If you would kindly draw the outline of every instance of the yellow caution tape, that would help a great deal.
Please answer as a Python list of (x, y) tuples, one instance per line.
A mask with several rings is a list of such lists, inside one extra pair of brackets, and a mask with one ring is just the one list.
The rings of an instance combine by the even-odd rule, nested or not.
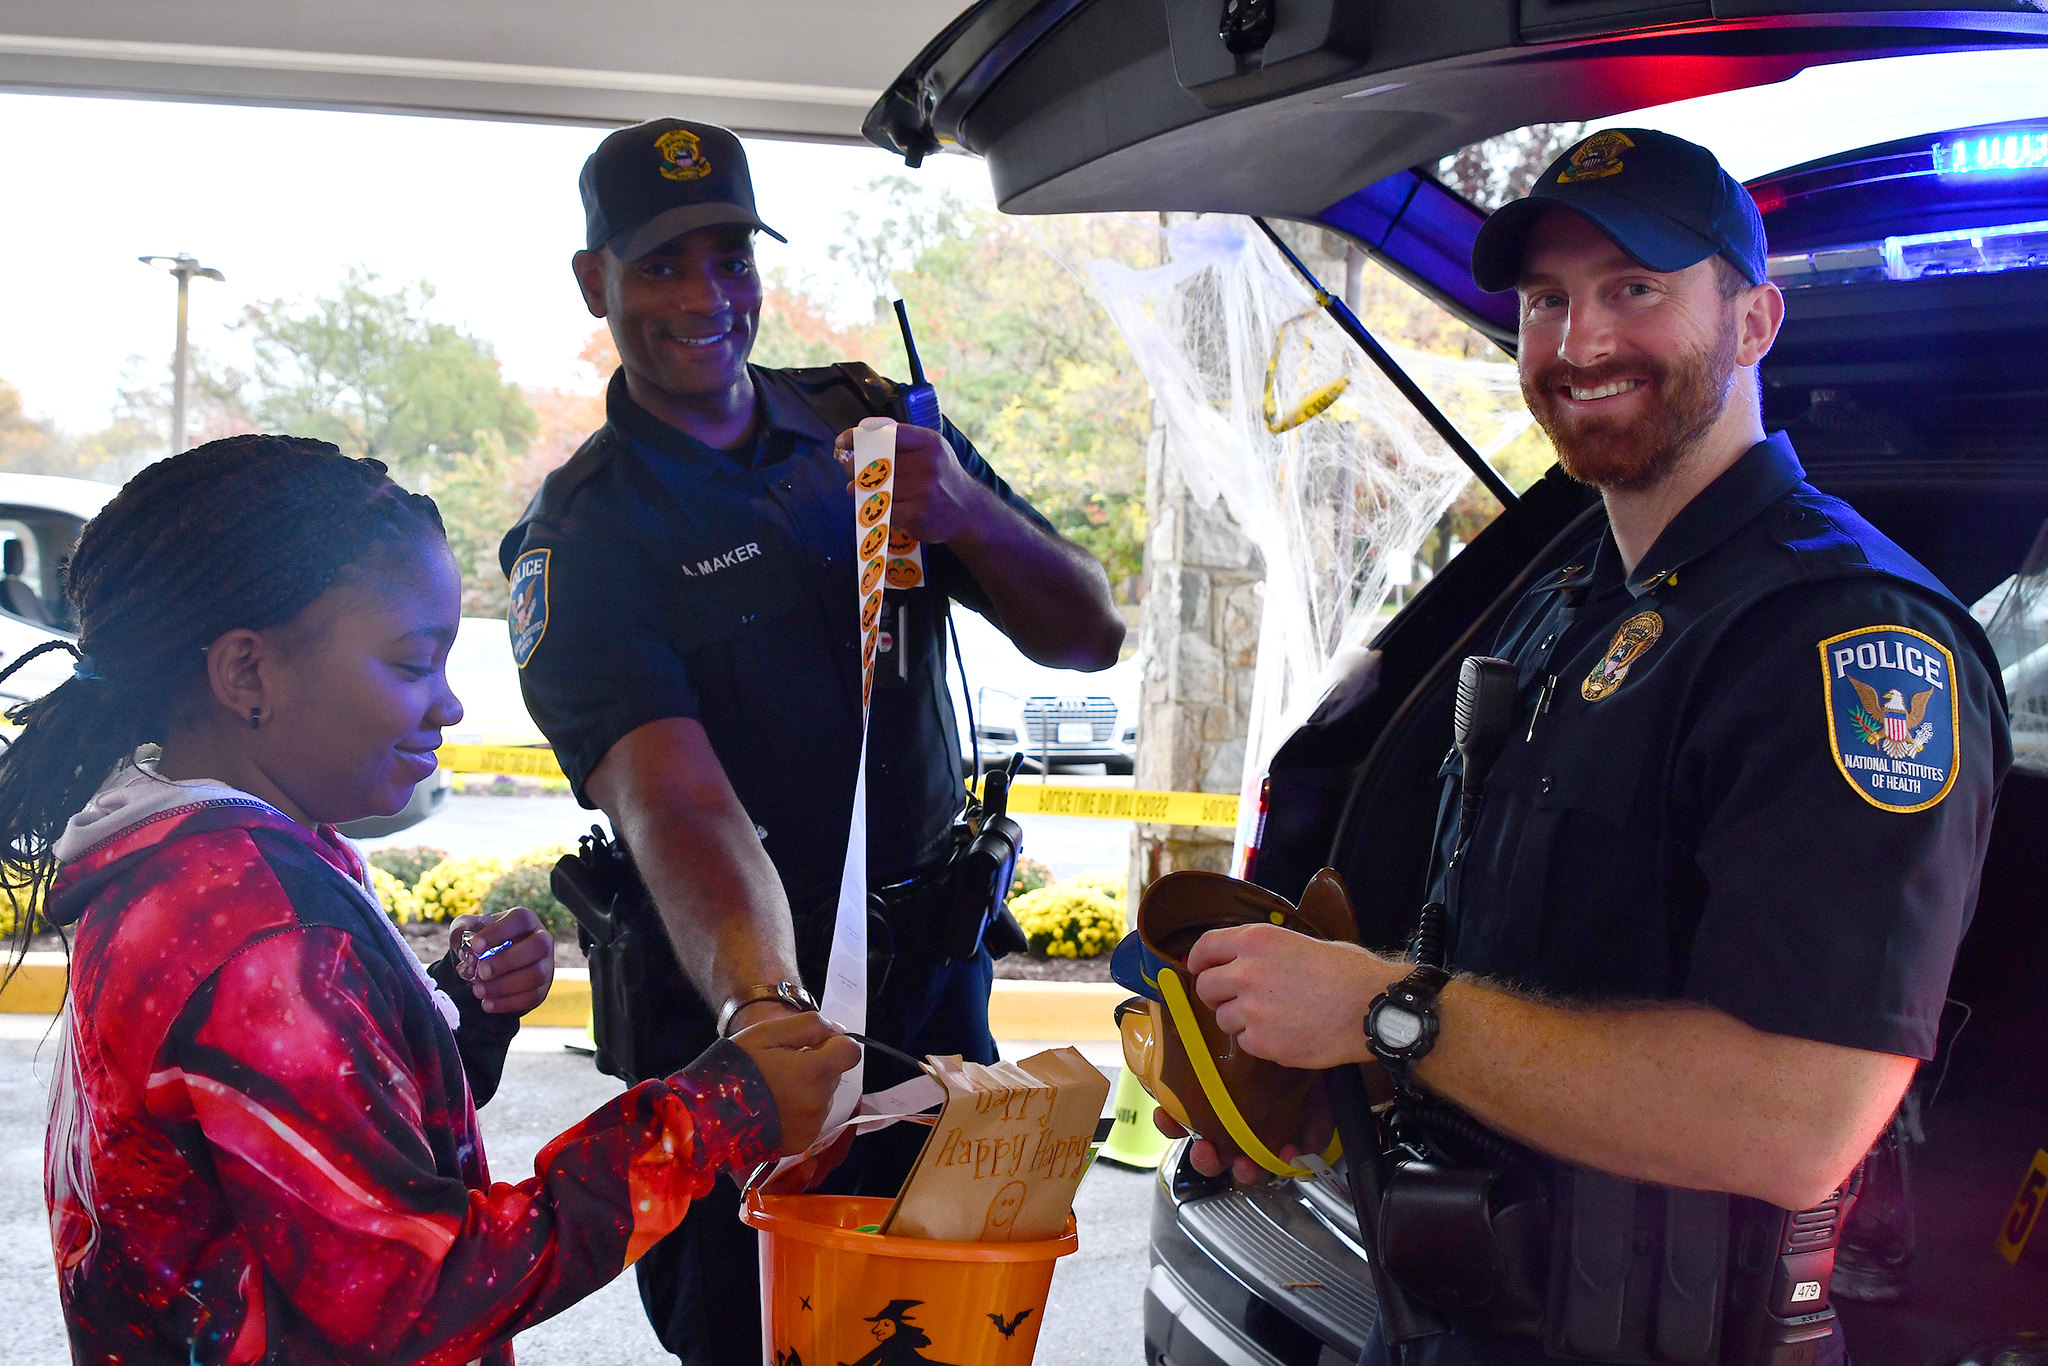
[(544, 747), (527, 747), (445, 744), (436, 752), (439, 768), (454, 773), (500, 774), (557, 778), (565, 776), (552, 750)]
[(1997, 1251), (2011, 1264), (2017, 1264), (2044, 1205), (2048, 1203), (2048, 1150), (2039, 1150), (2035, 1155), (2020, 1189), (2002, 1224), (1996, 1243)]
[[(1234, 795), (1042, 784), (1026, 779), (1011, 784), (1007, 809), (1014, 814), (1054, 815), (1189, 826), (1236, 827), (1240, 800)], [(564, 776), (551, 748), (446, 744), (438, 751), (439, 767), (452, 773), (501, 774), (555, 778)]]
[(1240, 798), (1234, 795), (1041, 784), (1027, 779), (1014, 782), (1009, 788), (1008, 809), (1009, 813), (1085, 817), (1169, 825), (1233, 827), (1237, 826)]

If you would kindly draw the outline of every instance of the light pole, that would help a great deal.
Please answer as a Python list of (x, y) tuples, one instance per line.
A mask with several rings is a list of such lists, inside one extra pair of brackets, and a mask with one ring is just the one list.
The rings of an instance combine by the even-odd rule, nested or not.
[(145, 264), (160, 265), (176, 278), (178, 287), (176, 342), (174, 357), (174, 389), (169, 452), (175, 455), (184, 449), (186, 424), (188, 355), (187, 328), (189, 282), (194, 276), (222, 282), (225, 278), (221, 270), (203, 266), (192, 256), (182, 253), (173, 256), (145, 255), (137, 258)]

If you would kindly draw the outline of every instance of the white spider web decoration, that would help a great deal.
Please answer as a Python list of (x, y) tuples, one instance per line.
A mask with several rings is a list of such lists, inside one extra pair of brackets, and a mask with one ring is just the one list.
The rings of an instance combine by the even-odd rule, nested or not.
[[(1278, 745), (1306, 718), (1335, 679), (1334, 663), (1369, 640), (1392, 582), (1402, 580), (1422, 542), (1472, 476), (1467, 468), (1324, 312), (1303, 280), (1247, 218), (1214, 215), (1160, 231), (1166, 264), (1143, 270), (1105, 259), (1087, 262), (1085, 271), (1148, 381), (1168, 428), (1168, 449), (1198, 502), (1220, 499), (1263, 556), (1266, 578), (1233, 866), (1239, 864), (1255, 813), (1259, 784)], [(1443, 357), (1389, 345), (1388, 350), (1482, 453), (1491, 455), (1530, 425), (1512, 364)], [(1342, 392), (1316, 415), (1304, 417), (1304, 402), (1342, 381)], [(1271, 376), (1277, 435), (1265, 418), (1269, 367)]]

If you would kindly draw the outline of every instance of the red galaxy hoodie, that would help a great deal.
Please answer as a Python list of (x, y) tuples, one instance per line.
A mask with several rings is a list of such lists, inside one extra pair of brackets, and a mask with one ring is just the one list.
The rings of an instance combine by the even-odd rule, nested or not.
[(309, 830), (243, 793), (125, 770), (67, 830), (48, 918), (77, 928), (46, 1156), (46, 1184), (63, 1306), (75, 1362), (143, 1366), (227, 1363), (511, 1363), (510, 1338), (608, 1282), (675, 1225), (721, 1171), (770, 1156), (779, 1140), (771, 1096), (749, 1059), (732, 1044), (717, 1045), (682, 1074), (632, 1088), (553, 1140), (520, 1184), (490, 1182), (465, 1072), (466, 1057), (491, 1090), (509, 1035), (440, 964), (436, 973), (466, 1005), (459, 1029), (366, 890), (360, 856), (329, 829)]

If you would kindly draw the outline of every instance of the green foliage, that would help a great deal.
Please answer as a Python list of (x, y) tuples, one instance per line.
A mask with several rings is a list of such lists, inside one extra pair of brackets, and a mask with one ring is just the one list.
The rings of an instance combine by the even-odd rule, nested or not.
[(1049, 867), (1040, 861), (1028, 858), (1020, 858), (1016, 865), (1007, 901), (1013, 904), (1018, 897), (1050, 885), (1053, 880)]
[(462, 578), (462, 615), (474, 617), (505, 617), (509, 606), (509, 586), (498, 560), (499, 541), (518, 519), (537, 487), (537, 481), (524, 478), (520, 460), (510, 451), (501, 432), (478, 432), (474, 450), (453, 455), (444, 461), (442, 473), (432, 481), (432, 493), (440, 509), (451, 550)]
[(446, 850), (424, 845), (378, 849), (369, 855), (367, 860), (373, 868), (379, 869), (392, 876), (408, 889), (415, 887), (424, 873), (447, 859)]
[(522, 450), (535, 431), (535, 418), (516, 386), (503, 381), (490, 344), (425, 316), (434, 293), (427, 283), (384, 290), (375, 274), (351, 267), (336, 293), (295, 305), (277, 299), (249, 307), (241, 325), (253, 333), (256, 368), (242, 405), (261, 428), (330, 440), (350, 455), (380, 458), (402, 477), (417, 485), (477, 446), (479, 433), (496, 433), (508, 449)]
[[(918, 252), (914, 271), (896, 279), (917, 328), (921, 354), (948, 413), (998, 470), (1066, 535), (1099, 556), (1126, 601), (1133, 597), (1143, 564), (1145, 453), (1151, 418), (1151, 395), (1115, 327), (1065, 260), (1141, 257), (1152, 248), (1146, 228), (1114, 217), (1021, 220), (985, 213), (973, 218), (971, 235), (938, 238)], [(884, 322), (881, 369), (900, 373), (900, 344)]]
[(570, 912), (553, 894), (550, 879), (552, 860), (545, 865), (538, 863), (522, 863), (500, 878), (484, 896), (478, 908), (480, 913), (491, 914), (523, 905), (535, 912), (544, 927), (558, 940), (573, 941), (576, 934), (576, 924)]
[(1096, 892), (1069, 885), (1040, 888), (1012, 900), (1008, 905), (1024, 930), (1032, 952), (1049, 957), (1092, 958), (1112, 950), (1125, 931), (1122, 907)]
[(910, 311), (922, 360), (949, 416), (999, 472), (1064, 534), (1102, 558), (1122, 599), (1134, 600), (1142, 565), (1145, 449), (1150, 426), (1151, 396), (1115, 328), (1080, 278), (1062, 262), (1100, 256), (1141, 257), (1152, 249), (1146, 228), (1114, 217), (1017, 220), (929, 192), (907, 176), (887, 176), (870, 183), (868, 211), (846, 213), (834, 256), (876, 291), (872, 320), (840, 328), (800, 284), (780, 275), (769, 278), (755, 360), (766, 365), (820, 364), (843, 359), (863, 359), (885, 374), (905, 379), (908, 370), (890, 302), (900, 295)]

